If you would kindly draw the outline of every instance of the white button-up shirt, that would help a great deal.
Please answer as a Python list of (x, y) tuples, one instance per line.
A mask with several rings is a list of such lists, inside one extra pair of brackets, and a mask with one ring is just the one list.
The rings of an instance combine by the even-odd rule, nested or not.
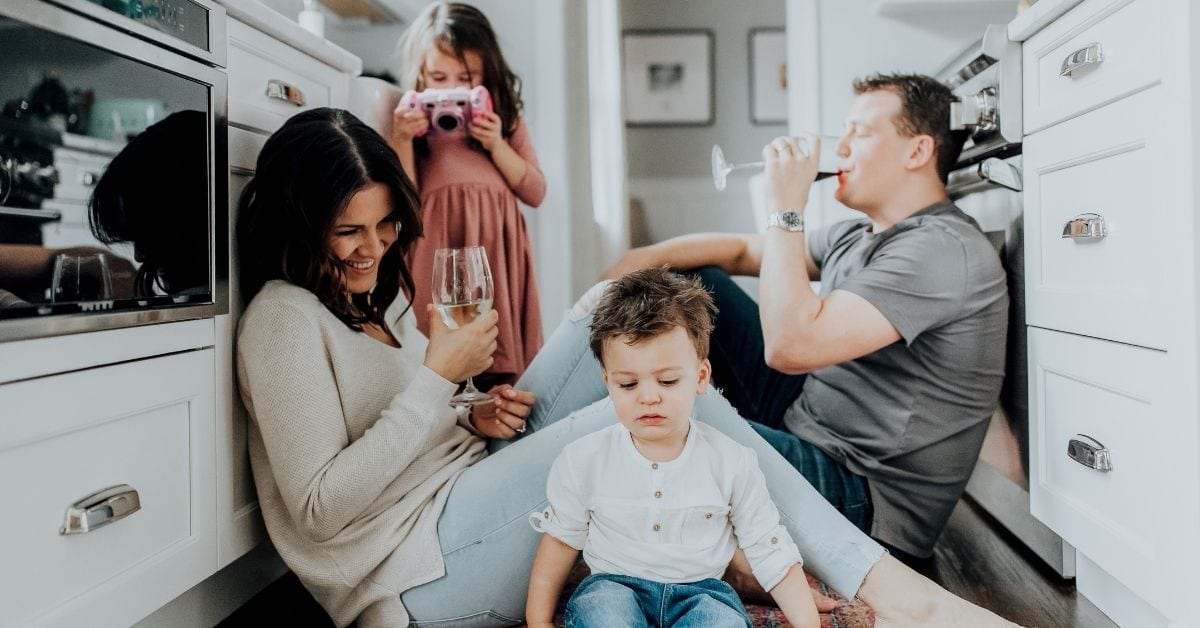
[(552, 466), (547, 486), (548, 508), (529, 517), (532, 526), (581, 551), (592, 572), (627, 575), (660, 582), (681, 583), (722, 577), (737, 546), (743, 549), (759, 582), (768, 591), (781, 581), (792, 565), (802, 562), (799, 551), (783, 524), (769, 495), (755, 453), (710, 426), (693, 420), (683, 451), (675, 460), (653, 463), (638, 452), (627, 429), (620, 423), (585, 436), (566, 446)]

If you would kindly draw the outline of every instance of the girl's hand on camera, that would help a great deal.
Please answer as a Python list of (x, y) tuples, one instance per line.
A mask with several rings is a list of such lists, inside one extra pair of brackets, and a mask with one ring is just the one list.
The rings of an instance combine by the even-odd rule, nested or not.
[(535, 398), (532, 392), (515, 390), (511, 385), (505, 384), (492, 388), (489, 392), (493, 402), (474, 406), (471, 418), (472, 425), (480, 433), (491, 438), (510, 439), (525, 431), (525, 422), (531, 411)]
[(407, 108), (398, 106), (393, 112), (393, 122), (392, 137), (394, 141), (405, 142), (410, 142), (417, 136), (429, 128), (429, 122), (424, 113)]
[(497, 347), (498, 314), (492, 310), (468, 324), (456, 329), (451, 329), (446, 326), (439, 313), (435, 312), (432, 305), (427, 305), (430, 323), (429, 343), (426, 351), (424, 364), (449, 382), (460, 382), (489, 368), (493, 362), (493, 354)]
[(489, 152), (493, 151), (497, 144), (504, 141), (502, 135), (503, 125), (500, 116), (494, 112), (484, 112), (477, 115), (471, 122), (469, 126), (469, 133), (475, 139)]

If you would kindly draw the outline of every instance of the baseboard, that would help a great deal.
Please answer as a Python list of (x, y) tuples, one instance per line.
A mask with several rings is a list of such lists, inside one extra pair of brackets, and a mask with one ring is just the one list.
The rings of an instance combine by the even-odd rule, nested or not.
[(182, 594), (135, 625), (139, 628), (209, 628), (217, 624), (287, 572), (286, 567), (269, 541), (263, 541), (259, 545), (208, 578)]

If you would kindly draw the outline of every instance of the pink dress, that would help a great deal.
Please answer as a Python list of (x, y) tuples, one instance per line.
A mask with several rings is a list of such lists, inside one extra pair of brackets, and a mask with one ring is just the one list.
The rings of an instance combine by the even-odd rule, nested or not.
[(429, 322), (424, 304), (432, 302), (432, 270), (434, 253), (437, 248), (480, 245), (485, 247), (492, 272), (495, 290), (493, 306), (499, 314), (498, 348), (494, 355), (494, 363), (488, 372), (491, 381), (512, 381), (524, 371), (542, 344), (540, 312), (530, 240), (525, 220), (517, 204), (518, 200), (536, 208), (545, 197), (546, 182), (523, 120), (507, 141), (529, 166), (523, 179), (514, 189), (510, 187), (487, 153), (470, 147), (463, 136), (428, 132), (429, 154), (417, 157), (417, 168), (422, 204), (423, 237), (414, 242), (406, 258), (417, 286), (413, 302), (419, 329), (428, 336)]

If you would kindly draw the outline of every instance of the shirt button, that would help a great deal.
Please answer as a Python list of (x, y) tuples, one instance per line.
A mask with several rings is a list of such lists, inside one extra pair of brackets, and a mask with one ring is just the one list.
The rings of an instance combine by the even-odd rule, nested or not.
[(705, 513), (705, 519), (711, 519), (713, 515), (712, 513)]
[(655, 491), (654, 496), (656, 498), (661, 498), (662, 496), (662, 492), (660, 491)]
[(543, 514), (544, 519), (549, 519), (549, 515), (548, 511), (544, 511)]
[(658, 532), (661, 530), (661, 525), (657, 523), (652, 526), (653, 531)]
[(778, 543), (778, 539), (777, 537), (773, 537), (770, 539), (770, 543), (772, 544), (776, 544)]
[(657, 470), (659, 467), (658, 462), (657, 464), (656, 462), (651, 464), (652, 469)]

